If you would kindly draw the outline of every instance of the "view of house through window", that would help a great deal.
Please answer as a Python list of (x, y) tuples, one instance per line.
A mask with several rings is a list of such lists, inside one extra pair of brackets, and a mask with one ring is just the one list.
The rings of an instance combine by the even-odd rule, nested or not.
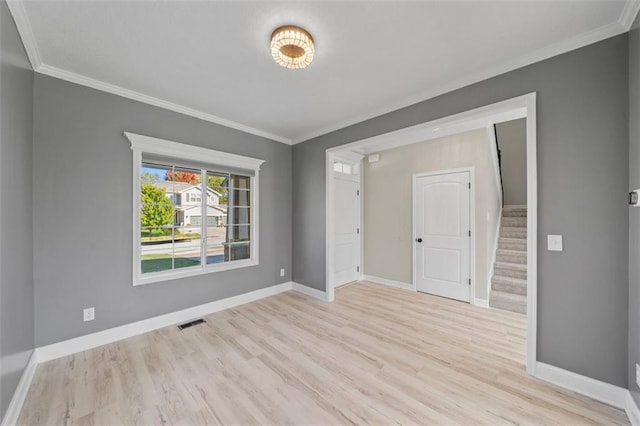
[(141, 194), (140, 217), (140, 266), (142, 274), (198, 267), (251, 258), (251, 217), (250, 213), (251, 187), (251, 177), (202, 169), (178, 167), (174, 165), (143, 162), (140, 171)]

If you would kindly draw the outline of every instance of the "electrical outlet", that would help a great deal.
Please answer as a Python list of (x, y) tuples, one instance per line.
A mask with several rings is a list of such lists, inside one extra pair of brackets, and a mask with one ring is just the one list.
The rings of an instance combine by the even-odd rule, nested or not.
[(640, 388), (640, 364), (635, 363), (637, 364), (635, 365), (636, 369), (636, 382)]
[(281, 268), (280, 271), (280, 276), (283, 277), (285, 276), (285, 268)]
[(94, 307), (90, 307), (83, 310), (83, 318), (84, 322), (91, 321), (95, 319), (95, 309)]
[(563, 239), (562, 235), (548, 235), (548, 251), (563, 251)]

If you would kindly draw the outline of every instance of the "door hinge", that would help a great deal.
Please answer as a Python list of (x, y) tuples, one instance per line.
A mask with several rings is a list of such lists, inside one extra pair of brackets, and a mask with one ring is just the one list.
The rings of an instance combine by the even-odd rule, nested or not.
[(360, 269), (358, 265), (357, 267), (357, 271), (358, 273)]
[(471, 230), (468, 230), (468, 236), (471, 237)]
[(471, 285), (471, 280), (470, 277), (468, 280), (468, 284)]
[(469, 190), (471, 188), (471, 184), (469, 181), (468, 186)]
[(360, 232), (360, 230), (358, 227), (357, 229), (357, 234), (361, 233)]
[(357, 191), (357, 196), (361, 195), (360, 194), (360, 192), (358, 189)]

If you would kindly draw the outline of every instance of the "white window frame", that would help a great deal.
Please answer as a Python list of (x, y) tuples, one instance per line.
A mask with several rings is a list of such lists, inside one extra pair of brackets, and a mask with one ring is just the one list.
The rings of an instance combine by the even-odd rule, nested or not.
[[(258, 222), (259, 214), (259, 171), (264, 160), (194, 146), (127, 132), (123, 132), (131, 144), (133, 155), (133, 242), (132, 280), (134, 286), (235, 269), (259, 265), (259, 226)], [(238, 260), (221, 263), (201, 265), (173, 270), (142, 274), (141, 269), (140, 218), (141, 196), (140, 192), (142, 159), (143, 154), (154, 154), (186, 161), (192, 161), (200, 163), (211, 164), (211, 171), (215, 171), (225, 167), (252, 172), (251, 181), (251, 242), (250, 247), (251, 255), (249, 259)], [(206, 239), (202, 238), (203, 245), (202, 250), (207, 250), (204, 246)]]

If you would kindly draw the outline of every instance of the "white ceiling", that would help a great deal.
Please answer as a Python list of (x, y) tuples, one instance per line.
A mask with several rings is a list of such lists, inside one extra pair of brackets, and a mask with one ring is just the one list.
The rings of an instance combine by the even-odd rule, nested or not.
[[(554, 1), (326, 2), (273, 2), (113, 1), (41, 1), (9, 2), (35, 71), (84, 84), (289, 143), (295, 143), (498, 74), (609, 37), (627, 31), (640, 5), (637, 1)], [(273, 29), (284, 24), (297, 24), (309, 30), (316, 42), (315, 61), (305, 70), (289, 70), (276, 65), (270, 57), (269, 38)]]

